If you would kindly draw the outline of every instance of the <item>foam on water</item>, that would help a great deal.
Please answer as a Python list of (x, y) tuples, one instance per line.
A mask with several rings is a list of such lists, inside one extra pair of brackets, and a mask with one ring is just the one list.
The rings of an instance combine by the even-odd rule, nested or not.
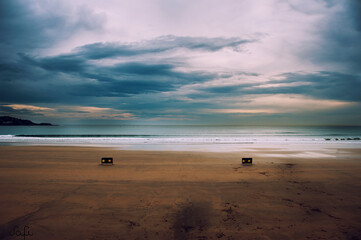
[[(239, 144), (262, 143), (320, 143), (335, 142), (334, 139), (327, 140), (324, 138), (305, 138), (291, 137), (287, 138), (283, 137), (255, 137), (251, 138), (247, 137), (176, 137), (80, 137), (76, 136), (60, 137), (43, 137), (4, 135), (0, 135), (0, 142), (7, 143), (50, 143), (65, 143), (69, 144), (73, 143), (78, 144), (82, 143), (101, 144), (195, 144), (193, 143), (202, 144), (209, 144), (213, 143), (218, 144)], [(361, 143), (361, 140), (354, 140), (354, 138), (348, 140), (344, 140), (341, 142), (346, 142)]]
[(256, 127), (234, 126), (55, 126), (53, 127), (4, 127), (0, 128), (0, 145), (65, 145), (104, 146), (119, 147), (123, 149), (155, 149), (159, 150), (164, 149), (186, 149), (195, 150), (206, 147), (214, 151), (218, 149), (237, 150), (243, 147), (241, 145), (266, 145), (275, 144), (280, 145), (291, 144), (295, 145), (306, 144), (342, 144), (360, 146), (361, 127), (327, 127)]

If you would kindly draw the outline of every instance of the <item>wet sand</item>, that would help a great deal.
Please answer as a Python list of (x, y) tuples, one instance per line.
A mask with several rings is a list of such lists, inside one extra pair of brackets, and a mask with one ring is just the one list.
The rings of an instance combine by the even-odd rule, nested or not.
[[(25, 239), (206, 239), (361, 239), (361, 149), (332, 149), (333, 157), (303, 158), (302, 152), (281, 150), (266, 148), (240, 153), (167, 152), (163, 151), (129, 151), (92, 147), (1, 146), (0, 151), (0, 239), (24, 239), (24, 236), (9, 236), (20, 229), (22, 233), (32, 233)], [(114, 157), (114, 166), (99, 166), (100, 157)], [(254, 157), (254, 166), (241, 166), (241, 157)]]

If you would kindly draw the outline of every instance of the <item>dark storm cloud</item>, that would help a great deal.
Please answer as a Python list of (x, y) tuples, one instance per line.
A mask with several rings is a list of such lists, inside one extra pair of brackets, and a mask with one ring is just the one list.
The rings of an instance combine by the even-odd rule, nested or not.
[[(280, 94), (298, 94), (314, 98), (361, 102), (360, 88), (361, 62), (361, 18), (360, 1), (347, 1), (344, 5), (336, 0), (324, 0), (322, 11), (327, 15), (317, 28), (318, 32), (310, 38), (305, 31), (299, 34), (302, 41), (304, 33), (312, 43), (301, 49), (301, 59), (311, 59), (315, 65), (310, 69), (330, 69), (330, 66), (337, 66), (336, 70), (307, 73), (309, 64), (305, 64), (304, 72), (286, 73), (271, 79), (263, 79), (263, 82), (251, 83), (229, 86), (198, 87), (205, 82), (221, 78), (226, 85), (235, 79), (249, 81), (255, 77), (261, 81), (262, 76), (256, 73), (248, 72), (245, 66), (255, 66), (256, 71), (263, 71), (259, 66), (263, 66), (262, 59), (275, 58), (273, 72), (282, 72), (285, 68), (279, 68), (277, 47), (274, 49), (277, 54), (262, 53), (263, 49), (269, 49), (276, 45), (267, 46), (267, 38), (262, 39), (238, 37), (206, 37), (167, 35), (150, 40), (125, 43), (117, 42), (98, 42), (99, 38), (91, 36), (85, 45), (77, 47), (67, 53), (50, 56), (48, 50), (53, 54), (60, 49), (69, 47), (78, 42), (83, 42), (87, 35), (81, 36), (83, 32), (99, 33), (111, 25), (103, 26), (106, 20), (104, 16), (84, 7), (77, 9), (67, 8), (50, 1), (41, 2), (42, 6), (35, 1), (0, 0), (0, 114), (26, 115), (37, 114), (27, 110), (15, 110), (10, 107), (2, 106), (16, 103), (51, 107), (80, 105), (129, 110), (144, 118), (179, 116), (198, 117), (202, 115), (201, 109), (218, 109), (230, 107), (229, 101), (223, 101), (222, 97), (241, 97), (245, 95)], [(188, 58), (201, 55), (200, 67), (207, 67), (208, 55), (211, 59), (209, 67), (216, 65), (219, 57), (219, 72), (203, 71), (186, 71)], [(307, 17), (319, 13), (320, 8), (312, 8), (300, 1), (292, 1), (292, 8)], [(242, 50), (245, 45), (255, 42), (255, 48), (240, 54), (233, 52)], [(273, 24), (259, 30), (270, 29), (269, 35), (277, 39), (279, 28), (273, 32)], [(100, 39), (122, 40), (126, 41), (127, 37), (115, 33), (113, 38), (105, 37)], [(214, 33), (210, 34), (205, 32), (199, 35), (208, 36), (215, 34), (222, 36), (229, 36), (234, 32)], [(194, 83), (193, 88), (187, 87), (173, 95), (169, 92)], [(206, 118), (222, 121), (223, 116), (210, 115)], [(256, 54), (261, 63), (257, 65), (251, 54)], [(227, 49), (224, 55), (211, 53)], [(294, 28), (303, 30), (296, 21)], [(250, 64), (245, 64), (248, 60), (246, 54), (250, 54)], [(160, 35), (170, 32), (154, 32)], [(138, 27), (129, 23), (129, 28)], [(190, 34), (181, 30), (180, 34)], [(241, 30), (239, 36), (245, 36)], [(309, 51), (311, 45), (316, 47)], [(303, 69), (302, 66), (292, 69)], [(113, 33), (105, 32), (105, 36)], [(65, 112), (73, 111), (66, 108)], [(244, 25), (249, 25), (245, 19)], [(125, 27), (124, 32), (130, 30)], [(264, 70), (265, 77), (268, 70)], [(269, 116), (263, 120), (273, 118)]]
[(168, 36), (163, 36), (152, 40), (130, 44), (108, 43), (96, 43), (83, 46), (75, 49), (75, 55), (79, 55), (89, 59), (98, 59), (122, 56), (132, 56), (153, 53), (159, 53), (179, 48), (183, 48), (193, 50), (201, 50), (215, 52), (228, 47), (237, 50), (238, 46), (256, 41), (256, 39), (227, 38), (184, 37), (170, 35)]
[[(30, 1), (5, 0), (0, 2), (0, 101), (3, 103), (25, 103), (57, 102), (59, 101), (66, 102), (70, 101), (67, 91), (67, 84), (61, 84), (61, 72), (68, 72), (75, 71), (80, 68), (83, 61), (75, 58), (71, 59), (64, 56), (60, 56), (52, 58), (45, 58), (39, 61), (30, 56), (38, 51), (36, 50), (51, 47), (56, 43), (67, 39), (78, 31), (101, 31), (104, 20), (103, 16), (94, 13), (93, 11), (83, 7), (76, 9), (68, 9), (60, 3), (51, 2), (43, 3), (43, 11), (35, 11), (36, 6), (40, 2)], [(53, 74), (56, 69), (59, 73)], [(70, 17), (71, 13), (77, 13)]]
[[(95, 43), (77, 47), (70, 53), (44, 57), (37, 56), (37, 50), (51, 47), (58, 42), (63, 41), (80, 31), (101, 31), (105, 20), (104, 16), (84, 7), (77, 9), (63, 9), (63, 5), (49, 2), (40, 8), (50, 11), (35, 11), (37, 2), (26, 3), (15, 0), (13, 1), (0, 1), (0, 102), (5, 103), (17, 103), (30, 104), (34, 103), (83, 104), (101, 104), (102, 98), (127, 97), (139, 94), (172, 91), (184, 85), (203, 82), (217, 78), (216, 74), (204, 72), (182, 72), (176, 69), (177, 65), (170, 63), (163, 63), (161, 59), (154, 63), (139, 61), (135, 62), (125, 58), (150, 54), (160, 54), (174, 50), (181, 49), (192, 51), (203, 51), (214, 52), (229, 47), (237, 52), (242, 45), (256, 41), (256, 39), (228, 38), (185, 37), (169, 35), (156, 38), (151, 40), (126, 44), (116, 43)], [(100, 65), (91, 60), (109, 59), (116, 57), (123, 57), (127, 61), (109, 66)], [(35, 7), (30, 7), (32, 3)]]
[(45, 70), (51, 71), (68, 72), (76, 72), (83, 71), (85, 67), (85, 61), (82, 59), (75, 57), (69, 56), (63, 55), (65, 56), (49, 57), (38, 60), (40, 61), (37, 63), (33, 60), (33, 64), (37, 64)]
[(112, 96), (114, 97), (125, 96), (133, 94), (141, 94), (151, 92), (161, 92), (174, 90), (184, 85), (206, 81), (214, 78), (215, 76), (209, 73), (197, 72), (185, 73), (174, 70), (174, 66), (167, 64), (156, 64), (134, 63), (127, 63), (123, 64), (119, 64), (113, 67), (94, 67), (88, 66), (87, 71), (82, 72), (78, 72), (82, 77), (97, 80), (93, 83), (83, 83), (73, 86), (72, 95), (103, 96)]
[(142, 75), (169, 75), (173, 73), (172, 70), (174, 66), (170, 64), (147, 64), (135, 62), (129, 62), (127, 63), (117, 64), (114, 66), (110, 68), (112, 70), (117, 73), (133, 74)]
[(2, 50), (6, 50), (6, 46), (11, 46), (11, 49), (7, 50), (12, 50), (16, 49), (20, 51), (26, 49), (36, 46), (43, 46), (43, 44), (50, 44), (43, 30), (45, 26), (46, 27), (54, 26), (56, 21), (48, 19), (50, 21), (44, 21), (45, 19), (38, 18), (28, 9), (26, 4), (22, 4), (18, 1), (0, 1), (0, 39)]
[(361, 1), (357, 0), (348, 0), (348, 8), (350, 11), (351, 18), (352, 23), (354, 26), (358, 31), (361, 31)]
[(341, 100), (350, 101), (361, 101), (361, 96), (360, 92), (361, 86), (361, 77), (358, 75), (347, 74), (334, 72), (327, 72), (323, 71), (321, 72), (312, 74), (300, 73), (287, 73), (282, 75), (286, 78), (284, 80), (272, 81), (270, 83), (296, 83), (301, 82), (309, 83), (309, 85), (303, 85), (291, 87), (282, 87), (275, 91), (282, 91), (292, 93), (298, 93), (314, 97), (314, 98), (329, 99)]
[(274, 84), (274, 86), (267, 87), (266, 83), (247, 84), (217, 87), (210, 87), (199, 89), (204, 93), (188, 95), (189, 97), (196, 98), (209, 98), (214, 97), (214, 94), (219, 95), (224, 94), (236, 96), (251, 94), (300, 94), (312, 97), (318, 99), (329, 99), (349, 101), (361, 101), (361, 96), (360, 92), (361, 86), (361, 77), (357, 75), (339, 73), (335, 72), (327, 72), (324, 71), (316, 73), (285, 73), (276, 77), (283, 77), (283, 80), (272, 80), (267, 82), (267, 84)]
[(39, 81), (9, 81), (7, 82), (2, 82), (0, 89), (0, 102), (5, 103), (21, 103), (25, 104), (32, 103), (48, 103), (59, 102), (68, 103), (75, 99), (70, 99), (67, 93), (67, 85), (60, 85)]
[(38, 73), (42, 71), (48, 71), (49, 73), (60, 72), (68, 73), (75, 72), (83, 71), (87, 65), (85, 59), (75, 56), (67, 55), (67, 54), (56, 56), (50, 57), (36, 58), (26, 54), (18, 53), (15, 61), (11, 64), (20, 66), (23, 68), (30, 68), (34, 69), (35, 67)]
[(140, 80), (136, 82), (128, 81), (119, 81), (107, 82), (99, 84), (95, 84), (87, 83), (75, 85), (70, 88), (67, 92), (70, 96), (69, 97), (81, 96), (96, 97), (124, 97), (136, 94), (142, 94), (152, 92), (158, 92), (174, 90), (174, 86), (171, 84), (163, 84), (159, 82), (155, 82), (145, 81)]
[(65, 40), (79, 31), (101, 31), (105, 20), (103, 15), (94, 13), (93, 11), (84, 7), (76, 9), (69, 9), (61, 5), (61, 3), (52, 2), (42, 3), (45, 11), (38, 12), (29, 6), (40, 4), (34, 1), (27, 2), (15, 0), (4, 0), (0, 2), (0, 54), (1, 60), (11, 57), (20, 52), (32, 52), (39, 48), (50, 47), (57, 42)]
[(329, 18), (327, 22), (321, 22), (319, 28), (319, 32), (317, 33), (320, 37), (320, 41), (317, 43), (317, 47), (310, 52), (306, 52), (301, 56), (304, 57), (306, 53), (316, 64), (327, 65), (331, 63), (343, 68), (343, 70), (357, 74), (361, 74), (361, 46), (360, 42), (361, 36), (361, 1), (357, 0), (346, 0), (344, 5), (339, 6), (340, 10), (336, 12)]
[(174, 90), (179, 87), (187, 84), (203, 82), (215, 78), (216, 75), (203, 72), (183, 72), (177, 71), (175, 65), (162, 63), (154, 64), (139, 62), (130, 62), (120, 63), (110, 66), (102, 66), (90, 63), (85, 58), (78, 56), (61, 55), (52, 57), (37, 58), (23, 54), (19, 54), (16, 62), (4, 64), (0, 65), (0, 70), (3, 74), (1, 78), (0, 101), (6, 102), (10, 101), (17, 102), (54, 102), (64, 103), (74, 100), (78, 101), (77, 97), (121, 97), (152, 92), (161, 92)]

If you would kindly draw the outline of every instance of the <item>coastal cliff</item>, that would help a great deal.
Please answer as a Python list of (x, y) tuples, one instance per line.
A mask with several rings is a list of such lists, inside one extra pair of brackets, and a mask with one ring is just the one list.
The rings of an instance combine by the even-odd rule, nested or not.
[(50, 123), (35, 123), (29, 120), (25, 120), (12, 117), (8, 116), (0, 116), (0, 126), (55, 126)]

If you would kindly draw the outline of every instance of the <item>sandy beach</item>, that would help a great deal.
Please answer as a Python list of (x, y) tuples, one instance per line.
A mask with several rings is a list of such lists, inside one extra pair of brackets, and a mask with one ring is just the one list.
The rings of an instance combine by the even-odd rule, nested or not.
[[(259, 149), (245, 153), (240, 152), (224, 153), (150, 151), (129, 151), (95, 147), (29, 146), (0, 146), (0, 154), (0, 239), (184, 239), (361, 239), (361, 149), (344, 148), (334, 149), (332, 157), (307, 158), (297, 151), (289, 152), (267, 148)], [(100, 166), (100, 157), (113, 157), (115, 165), (111, 166)], [(241, 157), (254, 157), (254, 166), (241, 166)]]

